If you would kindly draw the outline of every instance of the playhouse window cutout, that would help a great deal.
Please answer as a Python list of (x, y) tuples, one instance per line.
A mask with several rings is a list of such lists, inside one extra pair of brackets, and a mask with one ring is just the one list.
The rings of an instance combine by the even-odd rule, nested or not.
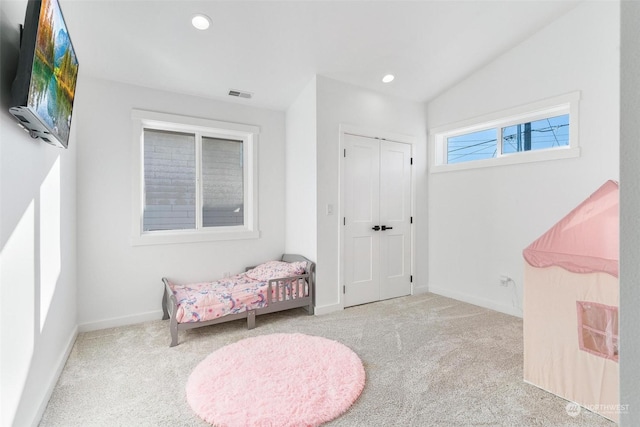
[(585, 301), (577, 301), (578, 329), (579, 345), (580, 349), (595, 355), (616, 361), (618, 361), (618, 345), (619, 341), (618, 328), (618, 308), (616, 307)]

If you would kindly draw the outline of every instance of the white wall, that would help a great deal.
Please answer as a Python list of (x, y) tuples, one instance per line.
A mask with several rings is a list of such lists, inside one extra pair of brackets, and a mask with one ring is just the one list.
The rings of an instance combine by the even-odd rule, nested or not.
[(620, 404), (628, 406), (628, 411), (620, 415), (620, 425), (623, 427), (640, 425), (640, 394), (637, 389), (640, 382), (640, 318), (640, 256), (640, 229), (638, 222), (640, 206), (640, 128), (637, 121), (640, 116), (640, 100), (637, 95), (640, 91), (640, 42), (640, 3), (626, 1), (622, 3), (621, 60), (621, 178), (620, 187), (621, 209), (620, 309), (621, 316), (620, 327)]
[(317, 188), (316, 147), (316, 80), (315, 75), (287, 110), (286, 115), (286, 148), (285, 157), (286, 179), (286, 219), (285, 252), (301, 254), (314, 261), (317, 259), (317, 220), (316, 216)]
[(40, 140), (34, 140), (18, 127), (15, 120), (9, 113), (11, 84), (15, 75), (19, 50), (19, 24), (23, 24), (27, 1), (5, 1), (0, 4), (0, 236), (0, 426), (29, 426), (38, 422), (76, 336), (76, 150), (82, 139), (76, 137), (74, 116), (68, 151), (53, 147)]
[[(433, 174), (429, 174), (429, 287), (430, 291), (521, 316), (523, 265), (522, 250), (607, 180), (619, 178), (619, 33), (620, 5), (614, 2), (585, 2), (429, 103), (427, 107), (429, 129), (574, 91), (581, 90), (579, 137), (581, 158)], [(498, 286), (501, 273), (512, 277), (517, 285), (506, 288)]]
[[(414, 156), (416, 204), (414, 214), (415, 246), (414, 287), (426, 286), (427, 272), (423, 260), (427, 260), (426, 155), (426, 135), (425, 113), (423, 104), (388, 96), (317, 75), (317, 229), (318, 239), (316, 309), (319, 313), (341, 309), (340, 293), (342, 288), (339, 273), (339, 256), (340, 252), (339, 233), (342, 220), (339, 215), (340, 187), (339, 179), (340, 165), (339, 126), (343, 124), (374, 130), (415, 136), (417, 142), (414, 147)], [(328, 204), (334, 205), (334, 215), (326, 215), (326, 208)]]
[[(238, 273), (246, 266), (281, 256), (284, 250), (284, 167), (285, 113), (154, 90), (96, 79), (88, 79), (81, 82), (83, 100), (77, 122), (78, 138), (87, 142), (78, 148), (78, 315), (81, 330), (85, 330), (131, 323), (160, 317), (162, 290), (161, 277), (166, 276), (183, 281), (206, 280), (222, 277), (224, 272)], [(260, 126), (258, 143), (259, 193), (259, 226), (262, 236), (258, 239), (165, 245), (130, 246), (132, 223), (132, 129), (131, 112), (133, 108)]]

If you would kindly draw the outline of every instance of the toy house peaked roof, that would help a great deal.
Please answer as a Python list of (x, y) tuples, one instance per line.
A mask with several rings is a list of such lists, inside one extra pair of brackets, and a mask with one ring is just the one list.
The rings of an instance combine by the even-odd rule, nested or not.
[(619, 190), (618, 183), (610, 180), (601, 187), (550, 229), (527, 247), (523, 252), (524, 257), (529, 264), (535, 267), (543, 267), (558, 266), (575, 273), (583, 273), (604, 272), (618, 278), (619, 246)]

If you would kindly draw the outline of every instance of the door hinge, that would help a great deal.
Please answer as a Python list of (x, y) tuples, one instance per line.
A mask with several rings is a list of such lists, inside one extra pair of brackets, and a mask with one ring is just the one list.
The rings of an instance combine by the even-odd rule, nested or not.
[(413, 218), (411, 215), (410, 220), (411, 225), (413, 222)]
[(346, 148), (345, 148), (343, 153), (343, 157), (347, 158), (346, 157)]
[(414, 276), (410, 275), (410, 283), (414, 282), (413, 281), (413, 277)]
[(410, 165), (413, 165), (413, 159), (411, 156), (410, 161)]
[(346, 294), (346, 285), (343, 285), (343, 294)]
[(347, 226), (346, 225), (346, 217), (343, 217), (343, 225)]

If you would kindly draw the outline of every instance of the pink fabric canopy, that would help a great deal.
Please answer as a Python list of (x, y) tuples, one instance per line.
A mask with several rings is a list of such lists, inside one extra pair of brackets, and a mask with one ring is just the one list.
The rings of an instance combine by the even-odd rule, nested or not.
[(535, 267), (559, 266), (571, 272), (582, 273), (604, 272), (618, 278), (619, 244), (619, 196), (618, 183), (614, 181), (607, 181), (604, 185), (523, 251), (524, 257), (529, 264)]

